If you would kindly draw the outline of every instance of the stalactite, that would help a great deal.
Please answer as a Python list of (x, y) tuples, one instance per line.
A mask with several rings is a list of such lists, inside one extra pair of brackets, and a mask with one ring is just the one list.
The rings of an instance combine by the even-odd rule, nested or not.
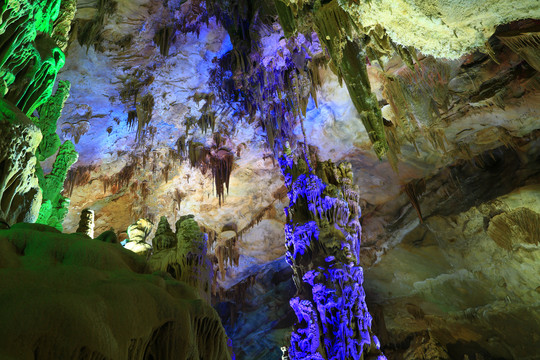
[(487, 232), (491, 239), (500, 247), (508, 251), (514, 250), (514, 247), (520, 244), (531, 244), (538, 245), (540, 241), (540, 214), (525, 207), (520, 207), (515, 209), (495, 216), (490, 220)]
[(275, 0), (275, 4), (277, 12), (279, 16), (279, 20), (283, 30), (286, 37), (291, 37), (296, 31), (297, 27), (296, 20), (292, 11), (290, 7), (286, 5), (283, 1), (279, 0)]
[(206, 0), (193, 0), (183, 4), (180, 10), (181, 12), (180, 18), (177, 24), (179, 31), (185, 34), (188, 33), (196, 33), (198, 38), (200, 33), (202, 25), (208, 25), (209, 21), (209, 16), (206, 10)]
[(103, 50), (100, 45), (103, 40), (102, 35), (107, 18), (112, 15), (117, 11), (118, 3), (114, 0), (98, 0), (96, 6), (97, 10), (94, 18), (81, 24), (77, 32), (77, 40), (81, 46), (86, 45), (88, 49), (91, 46), (95, 46), (97, 51), (101, 51)]
[(226, 149), (219, 149), (213, 153), (210, 159), (210, 165), (212, 170), (212, 174), (214, 181), (216, 194), (218, 197), (220, 207), (224, 198), (225, 188), (229, 193), (229, 186), (230, 176), (233, 169), (234, 161), (234, 154), (230, 151)]
[(299, 116), (305, 113), (310, 94), (316, 103), (316, 90), (321, 85), (318, 73), (319, 58), (325, 56), (316, 37), (300, 35), (287, 41), (286, 49), (282, 50), (273, 58), (265, 58), (258, 62), (251, 62), (250, 57), (260, 58), (262, 56), (253, 49), (251, 55), (244, 49), (236, 48), (219, 59), (216, 68), (211, 71), (211, 83), (215, 93), (223, 102), (237, 102), (241, 107), (241, 113), (255, 119), (257, 111), (267, 115), (260, 118), (260, 124), (266, 133), (269, 147), (276, 152), (275, 139), (293, 140), (293, 129)]
[(77, 144), (82, 136), (87, 133), (90, 127), (89, 121), (85, 120), (81, 120), (75, 123), (65, 122), (61, 125), (61, 131), (64, 138), (69, 138), (73, 139), (74, 143)]
[(170, 47), (176, 39), (175, 32), (175, 27), (172, 25), (163, 27), (157, 31), (153, 39), (154, 43), (159, 47), (160, 53), (162, 56), (167, 57), (170, 51)]
[(206, 133), (209, 128), (212, 132), (214, 132), (215, 126), (216, 116), (216, 112), (214, 111), (206, 111), (208, 112), (203, 112), (203, 113), (197, 122), (200, 128), (203, 133)]
[(184, 191), (183, 193), (179, 188), (176, 188), (173, 193), (173, 200), (176, 204), (178, 212), (179, 211), (181, 210), (181, 204), (187, 195)]
[(168, 184), (169, 177), (169, 173), (171, 169), (171, 165), (172, 164), (168, 163), (162, 168), (162, 174), (164, 178), (166, 184), (167, 182)]
[(185, 158), (187, 154), (186, 141), (186, 135), (184, 134), (179, 137), (176, 143), (178, 155), (182, 158)]
[(144, 180), (140, 185), (140, 190), (143, 201), (146, 201), (151, 192), (150, 187), (148, 181)]
[(314, 21), (320, 38), (325, 44), (331, 56), (339, 78), (344, 80), (354, 105), (358, 112), (378, 156), (381, 157), (386, 153), (388, 146), (385, 136), (381, 112), (376, 97), (371, 91), (370, 83), (368, 78), (364, 52), (355, 41), (348, 40), (355, 26), (349, 16), (338, 4), (337, 0), (334, 0), (322, 6), (315, 14)]
[(210, 155), (210, 151), (202, 143), (189, 140), (188, 143), (189, 158), (191, 167), (196, 167), (200, 168), (202, 173), (205, 174), (208, 166), (208, 158)]
[(79, 166), (72, 168), (68, 171), (64, 185), (64, 193), (71, 197), (74, 189), (77, 186), (84, 186), (90, 182), (92, 172), (96, 170), (96, 166), (92, 165), (88, 165), (86, 166)]
[(137, 103), (136, 108), (138, 123), (136, 135), (137, 142), (141, 142), (143, 138), (144, 133), (149, 124), (152, 117), (154, 106), (154, 98), (151, 93), (147, 93), (139, 100), (141, 101)]
[(421, 209), (418, 200), (419, 197), (425, 189), (425, 183), (422, 179), (421, 181), (414, 181), (407, 183), (404, 187), (404, 191), (408, 197), (410, 201), (417, 213), (419, 219), (422, 224), (423, 220)]
[(532, 32), (501, 34), (496, 36), (513, 51), (526, 61), (533, 68), (540, 72), (540, 32), (536, 31)]
[(115, 193), (122, 188), (128, 186), (135, 173), (136, 167), (137, 169), (137, 164), (133, 162), (130, 162), (123, 167), (119, 172), (110, 176), (104, 175), (100, 176), (100, 180), (102, 181), (103, 185), (104, 192), (105, 194), (110, 187), (113, 193)]

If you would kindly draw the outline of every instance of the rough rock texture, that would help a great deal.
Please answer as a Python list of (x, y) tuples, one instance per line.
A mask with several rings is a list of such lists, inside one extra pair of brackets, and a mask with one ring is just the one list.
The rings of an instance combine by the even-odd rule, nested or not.
[[(380, 341), (398, 349), (395, 356), (408, 347), (415, 347), (411, 338), (429, 330), (429, 337), (446, 349), (450, 358), (474, 357), (513, 359), (535, 359), (540, 340), (528, 330), (540, 328), (540, 314), (537, 275), (540, 270), (538, 239), (536, 235), (540, 202), (539, 173), (536, 148), (532, 162), (527, 165), (526, 158), (516, 162), (508, 152), (485, 170), (476, 169), (471, 173), (470, 165), (454, 169), (454, 181), (443, 175), (434, 179), (420, 202), (425, 214), (423, 225), (414, 220), (414, 210), (409, 209), (400, 222), (399, 228), (391, 232), (383, 254), (373, 256), (369, 254), (369, 246), (365, 247), (363, 261), (372, 266), (366, 270), (367, 285), (366, 290), (371, 308), (380, 307), (379, 325), (388, 332)], [(428, 196), (432, 191), (448, 191), (453, 195), (442, 203), (436, 203)], [(507, 167), (517, 167), (515, 174)]]
[[(60, 145), (60, 140), (56, 134), (57, 122), (69, 91), (69, 84), (65, 82), (61, 83), (55, 96), (51, 97), (58, 72), (64, 64), (65, 58), (63, 51), (67, 44), (67, 39), (74, 10), (73, 1), (67, 2), (62, 6), (60, 0), (13, 1), (9, 0), (2, 2), (0, 32), (1, 53), (0, 58), (0, 95), (2, 99), (2, 121), (14, 121), (13, 112), (15, 107), (31, 118), (43, 134), (37, 153), (38, 160), (42, 161), (56, 153)], [(38, 220), (42, 223), (51, 225), (61, 229), (69, 200), (60, 196), (65, 177), (60, 162), (68, 163), (73, 149), (69, 149), (69, 144), (64, 143), (53, 173), (44, 177), (40, 164), (31, 159), (37, 150), (33, 145), (28, 144), (17, 150), (15, 143), (13, 150), (28, 158), (20, 164), (22, 173), (25, 166), (24, 162), (31, 161), (32, 173), (37, 172), (39, 184), (43, 191), (43, 204), (39, 204), (42, 199), (31, 200), (20, 209), (13, 212), (10, 221), (20, 216), (18, 220), (35, 221), (36, 217), (31, 202), (42, 205)], [(4, 192), (4, 207), (3, 212), (7, 210), (18, 186), (20, 173), (7, 184), (14, 187), (9, 189), (1, 189), (0, 194)], [(10, 158), (14, 162), (20, 161), (7, 150), (2, 148), (0, 158)], [(20, 126), (26, 125), (28, 129), (23, 131), (31, 133), (36, 131), (29, 121), (18, 121)], [(3, 171), (7, 179), (11, 178), (12, 166), (6, 163)], [(2, 124), (2, 137), (14, 135), (9, 133), (9, 126)], [(36, 197), (36, 191), (29, 188), (25, 190), (29, 199)], [(69, 165), (65, 164), (65, 173), (76, 160), (76, 156)], [(21, 211), (29, 211), (27, 216), (15, 213)], [(21, 140), (26, 136), (20, 134)]]
[(350, 164), (334, 165), (330, 162), (313, 164), (315, 171), (309, 163), (301, 165), (302, 157), (296, 165), (289, 149), (285, 149), (286, 153), (279, 159), (286, 185), (289, 191), (290, 206), (286, 208), (288, 222), (285, 226), (287, 254), (286, 260), (293, 270), (293, 278), (298, 294), (289, 301), (298, 319), (293, 329), (289, 351), (291, 359), (313, 359), (352, 358), (386, 360), (380, 349), (380, 342), (371, 329), (372, 317), (368, 310), (365, 300), (363, 269), (359, 264), (361, 229), (359, 221), (360, 214), (358, 194), (352, 186), (353, 182)]
[(7, 100), (0, 99), (0, 218), (10, 224), (21, 222), (34, 222), (37, 218), (41, 203), (42, 195), (35, 172), (36, 160), (35, 153), (42, 137), (38, 128), (18, 109)]
[(43, 161), (56, 154), (61, 144), (60, 138), (57, 134), (57, 122), (60, 118), (63, 107), (69, 96), (70, 86), (69, 82), (64, 81), (60, 81), (57, 89), (54, 95), (49, 98), (38, 110), (39, 118), (33, 118), (43, 134), (43, 138), (39, 146), (37, 154), (39, 161)]
[(171, 229), (167, 219), (165, 216), (161, 216), (159, 224), (154, 237), (152, 240), (152, 245), (154, 253), (162, 250), (171, 248), (176, 247), (177, 243), (176, 235)]
[(5, 359), (138, 359), (230, 359), (226, 336), (216, 312), (196, 295), (196, 291), (186, 284), (175, 280), (165, 273), (147, 274), (145, 259), (123, 249), (119, 244), (109, 244), (78, 234), (65, 235), (50, 227), (42, 225), (17, 224), (9, 230), (0, 230), (0, 324), (0, 358)]
[(50, 97), (54, 86), (57, 74), (64, 64), (65, 58), (64, 54), (51, 36), (54, 26), (54, 22), (60, 14), (60, 0), (19, 1), (9, 0), (2, 5), (2, 23), (0, 27), (0, 33), (2, 37), (2, 55), (0, 61), (2, 72), (1, 79), (7, 89), (5, 97), (17, 106), (24, 113), (29, 116)]
[[(368, 29), (382, 26), (396, 43), (408, 46), (413, 46), (425, 54), (445, 58), (457, 58), (479, 47), (483, 47), (485, 43), (494, 30), (496, 26), (517, 20), (540, 17), (540, 10), (536, 1), (520, 1), (518, 5), (510, 1), (488, 0), (474, 0), (470, 1), (452, 0), (432, 0), (428, 1), (420, 0), (377, 0), (353, 2), (345, 0), (339, 0), (339, 4), (350, 14), (352, 19), (362, 28)], [(281, 0), (282, 2), (292, 4), (294, 9), (317, 2), (308, 0)]]

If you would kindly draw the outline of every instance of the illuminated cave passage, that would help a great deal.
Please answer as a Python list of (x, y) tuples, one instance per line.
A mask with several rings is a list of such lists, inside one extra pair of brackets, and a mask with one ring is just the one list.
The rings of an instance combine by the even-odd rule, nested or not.
[(540, 7), (538, 0), (472, 0), (468, 1), (418, 0), (2, 0), (0, 31), (0, 359), (147, 359), (476, 360), (539, 359), (540, 335)]

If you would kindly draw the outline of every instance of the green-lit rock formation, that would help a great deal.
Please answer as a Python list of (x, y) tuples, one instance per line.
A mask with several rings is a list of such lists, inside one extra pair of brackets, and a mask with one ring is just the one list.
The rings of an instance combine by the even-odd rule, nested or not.
[(51, 94), (59, 69), (63, 67), (66, 57), (51, 36), (54, 22), (60, 14), (60, 0), (22, 1), (9, 0), (2, 5), (2, 17), (3, 21), (0, 27), (1, 44), (0, 57), (0, 76), (8, 89), (5, 98), (15, 104), (27, 115), (31, 115), (35, 109), (45, 102)]
[(21, 360), (34, 359), (181, 359), (230, 360), (227, 338), (216, 311), (207, 303), (199, 298), (196, 291), (185, 283), (175, 280), (165, 272), (149, 274), (145, 259), (126, 250), (120, 245), (92, 239), (83, 234), (62, 234), (47, 226), (32, 224), (17, 224), (8, 230), (0, 230), (0, 358)]
[(23, 221), (32, 222), (37, 218), (42, 196), (35, 173), (36, 158), (35, 153), (41, 139), (41, 133), (35, 124), (10, 102), (0, 98), (0, 218), (10, 224)]
[(173, 242), (171, 235), (175, 235), (170, 229), (166, 220), (162, 217), (158, 230), (159, 232), (153, 242), (155, 244), (154, 253), (149, 262), (149, 266), (152, 271), (165, 271), (169, 273), (176, 279), (190, 285), (197, 290), (200, 297), (210, 302), (210, 297), (212, 273), (212, 266), (207, 256), (207, 247), (205, 234), (202, 233), (197, 223), (193, 218), (193, 214), (180, 217), (176, 224), (176, 242)]
[(47, 100), (38, 110), (39, 118), (34, 120), (42, 132), (43, 138), (38, 148), (37, 156), (39, 161), (43, 161), (52, 156), (57, 152), (61, 144), (60, 137), (56, 134), (57, 126), (57, 122), (60, 117), (64, 105), (69, 95), (71, 84), (66, 81), (60, 81), (56, 93)]
[[(47, 0), (6, 0), (1, 3), (2, 20), (0, 27), (0, 94), (3, 98), (1, 107), (5, 116), (1, 119), (11, 124), (2, 127), (2, 137), (7, 146), (1, 149), (0, 155), (10, 170), (4, 172), (6, 190), (2, 191), (3, 205), (2, 216), (10, 222), (36, 220), (35, 208), (40, 206), (40, 192), (35, 187), (35, 168), (39, 182), (39, 186), (43, 192), (43, 202), (39, 222), (60, 228), (66, 214), (69, 200), (60, 195), (68, 169), (78, 159), (72, 143), (67, 143), (60, 147), (60, 140), (56, 134), (56, 125), (69, 92), (69, 82), (60, 82), (55, 97), (51, 96), (58, 72), (63, 67), (65, 60), (63, 50), (67, 47), (68, 35), (76, 8), (75, 1)], [(60, 149), (52, 173), (45, 177), (34, 156), (37, 150), (38, 161), (42, 161), (55, 154)], [(18, 195), (27, 198), (24, 205), (14, 205), (21, 200), (14, 201)], [(37, 109), (38, 117), (33, 119), (35, 126), (29, 118)], [(19, 187), (22, 178), (28, 186)], [(22, 144), (8, 144), (8, 139)], [(42, 137), (36, 134), (41, 130)], [(39, 147), (34, 146), (37, 140)], [(17, 151), (19, 145), (23, 146)]]
[(75, 150), (73, 143), (68, 140), (61, 145), (57, 156), (50, 174), (45, 175), (41, 184), (43, 195), (43, 202), (39, 218), (37, 222), (42, 224), (46, 224), (61, 230), (63, 221), (67, 213), (69, 204), (69, 199), (61, 195), (68, 171), (78, 158), (78, 154)]

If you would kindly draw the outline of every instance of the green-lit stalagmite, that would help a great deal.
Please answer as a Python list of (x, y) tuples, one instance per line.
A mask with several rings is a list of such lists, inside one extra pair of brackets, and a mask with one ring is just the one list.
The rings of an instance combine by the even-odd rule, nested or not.
[(78, 159), (78, 155), (72, 142), (68, 140), (61, 145), (57, 156), (50, 174), (45, 175), (41, 184), (43, 195), (43, 203), (37, 223), (47, 224), (61, 230), (63, 221), (67, 213), (67, 209), (70, 200), (61, 195), (67, 175), (68, 171), (71, 167)]

